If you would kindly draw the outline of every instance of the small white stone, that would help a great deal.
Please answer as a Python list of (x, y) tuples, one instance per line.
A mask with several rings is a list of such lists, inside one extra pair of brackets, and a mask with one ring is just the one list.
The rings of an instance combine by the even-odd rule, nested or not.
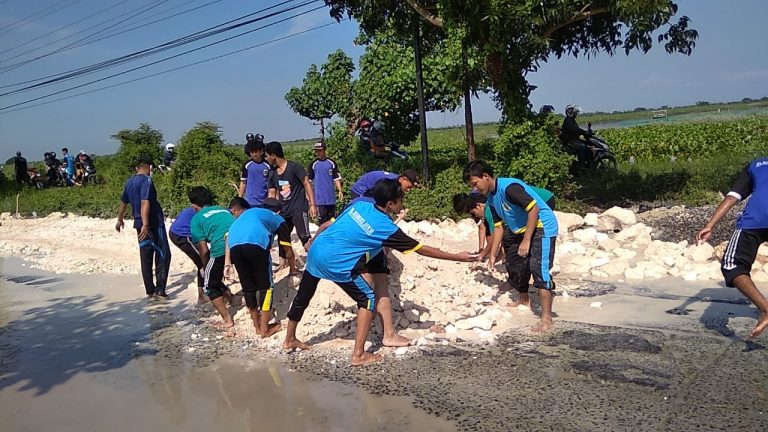
[(395, 355), (400, 356), (402, 356), (408, 353), (408, 348), (406, 347), (400, 347), (395, 350)]
[(602, 307), (602, 303), (600, 302), (592, 302), (591, 304), (590, 302), (590, 307), (593, 308), (600, 308)]
[(196, 339), (200, 336), (198, 334), (194, 333), (191, 335), (191, 339)]

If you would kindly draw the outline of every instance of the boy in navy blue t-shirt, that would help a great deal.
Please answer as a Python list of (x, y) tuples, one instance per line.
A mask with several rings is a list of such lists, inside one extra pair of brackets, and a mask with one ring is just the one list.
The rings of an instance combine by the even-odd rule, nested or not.
[(277, 193), (277, 184), (274, 171), (270, 165), (264, 158), (264, 145), (263, 141), (251, 141), (246, 144), (245, 149), (250, 159), (244, 163), (241, 173), (241, 180), (238, 192), (238, 196), (244, 198), (248, 202), (251, 207), (260, 207), (265, 198), (275, 198)]
[[(343, 196), (341, 178), (336, 162), (326, 156), (326, 145), (322, 142), (316, 142), (313, 147), (315, 153), (316, 159), (311, 162), (307, 170), (308, 177), (312, 184), (314, 189), (315, 201), (318, 211), (318, 225), (321, 225), (336, 216), (336, 200), (343, 201)], [(334, 192), (334, 187), (337, 192)]]
[[(163, 298), (167, 297), (166, 290), (167, 281), (171, 258), (171, 253), (165, 229), (163, 211), (157, 199), (157, 193), (150, 176), (152, 164), (151, 158), (142, 155), (136, 163), (136, 174), (125, 183), (118, 215), (116, 229), (119, 233), (124, 226), (123, 221), (128, 203), (132, 210), (134, 225), (138, 235), (142, 276), (148, 298), (159, 297)], [(154, 281), (153, 278), (153, 260), (154, 262)]]
[(760, 245), (768, 241), (768, 157), (754, 159), (744, 169), (727, 195), (719, 205), (705, 227), (694, 237), (698, 244), (705, 242), (710, 238), (712, 230), (734, 205), (743, 199), (750, 198), (737, 222), (735, 230), (725, 250), (721, 265), (721, 269), (727, 286), (735, 287), (757, 307), (759, 315), (756, 325), (749, 335), (750, 339), (759, 336), (768, 326), (768, 301), (759, 291), (749, 275)]

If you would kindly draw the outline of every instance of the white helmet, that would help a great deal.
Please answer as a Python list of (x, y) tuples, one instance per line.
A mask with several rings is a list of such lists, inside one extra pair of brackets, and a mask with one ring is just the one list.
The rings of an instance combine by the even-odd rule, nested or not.
[(575, 118), (578, 114), (582, 112), (582, 108), (576, 105), (570, 104), (566, 106), (565, 113), (568, 117), (573, 117)]
[(173, 143), (168, 143), (167, 145), (166, 143), (165, 149), (168, 151), (173, 151), (175, 147), (175, 144)]

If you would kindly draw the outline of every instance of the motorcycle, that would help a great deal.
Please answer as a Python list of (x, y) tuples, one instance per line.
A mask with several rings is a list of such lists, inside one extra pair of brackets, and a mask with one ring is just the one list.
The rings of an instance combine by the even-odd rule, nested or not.
[(31, 168), (27, 170), (28, 177), (27, 175), (27, 181), (30, 187), (33, 187), (39, 190), (43, 189), (47, 186), (47, 182), (46, 178), (41, 175), (35, 168)]
[(608, 171), (617, 169), (617, 161), (606, 141), (602, 138), (594, 134), (589, 137), (589, 143), (591, 143), (593, 158), (590, 165), (597, 171)]

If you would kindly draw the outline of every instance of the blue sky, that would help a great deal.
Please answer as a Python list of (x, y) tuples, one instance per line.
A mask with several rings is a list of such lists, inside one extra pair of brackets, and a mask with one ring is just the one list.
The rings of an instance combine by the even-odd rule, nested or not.
[[(10, 155), (18, 149), (34, 160), (45, 151), (67, 147), (99, 154), (113, 153), (119, 144), (109, 137), (113, 132), (147, 122), (164, 133), (167, 142), (175, 141), (198, 121), (213, 121), (221, 125), (227, 142), (242, 142), (245, 132), (262, 132), (268, 140), (285, 140), (316, 136), (316, 127), (290, 110), (282, 97), (291, 86), (299, 84), (310, 63), (322, 63), (330, 52), (340, 48), (357, 59), (363, 49), (352, 44), (358, 25), (347, 21), (274, 44), (135, 83), (26, 110), (0, 115), (0, 152)], [(538, 88), (531, 97), (535, 108), (550, 103), (560, 111), (569, 103), (577, 103), (587, 111), (605, 111), (629, 109), (640, 106), (683, 105), (701, 100), (722, 101), (768, 96), (768, 25), (768, 3), (764, 0), (680, 0), (680, 12), (690, 17), (701, 36), (693, 56), (669, 55), (657, 46), (649, 54), (601, 55), (592, 59), (555, 58), (528, 77)], [(154, 3), (159, 0), (34, 0), (0, 0), (0, 52), (0, 74), (0, 86), (11, 84), (83, 66), (156, 45), (271, 5), (273, 1), (250, 2), (226, 0), (136, 31), (57, 54), (2, 74), (2, 67), (51, 50), (102, 28), (98, 24), (119, 14)], [(63, 96), (182, 65), (332, 22), (325, 8), (273, 27), (176, 59), (59, 96)], [(102, 73), (23, 93), (0, 97), (0, 106), (6, 106), (107, 75)], [(166, 0), (146, 15), (170, 10), (154, 19), (207, 3), (212, 0)], [(473, 105), (476, 122), (498, 120), (499, 114), (490, 98), (483, 95)], [(463, 123), (463, 112), (428, 114), (429, 127), (439, 127)], [(116, 8), (17, 49), (10, 49), (75, 21), (110, 5)], [(16, 21), (58, 3), (65, 7), (23, 26), (7, 27)], [(164, 56), (159, 56), (108, 71), (112, 74)], [(71, 36), (56, 44), (54, 39)]]

